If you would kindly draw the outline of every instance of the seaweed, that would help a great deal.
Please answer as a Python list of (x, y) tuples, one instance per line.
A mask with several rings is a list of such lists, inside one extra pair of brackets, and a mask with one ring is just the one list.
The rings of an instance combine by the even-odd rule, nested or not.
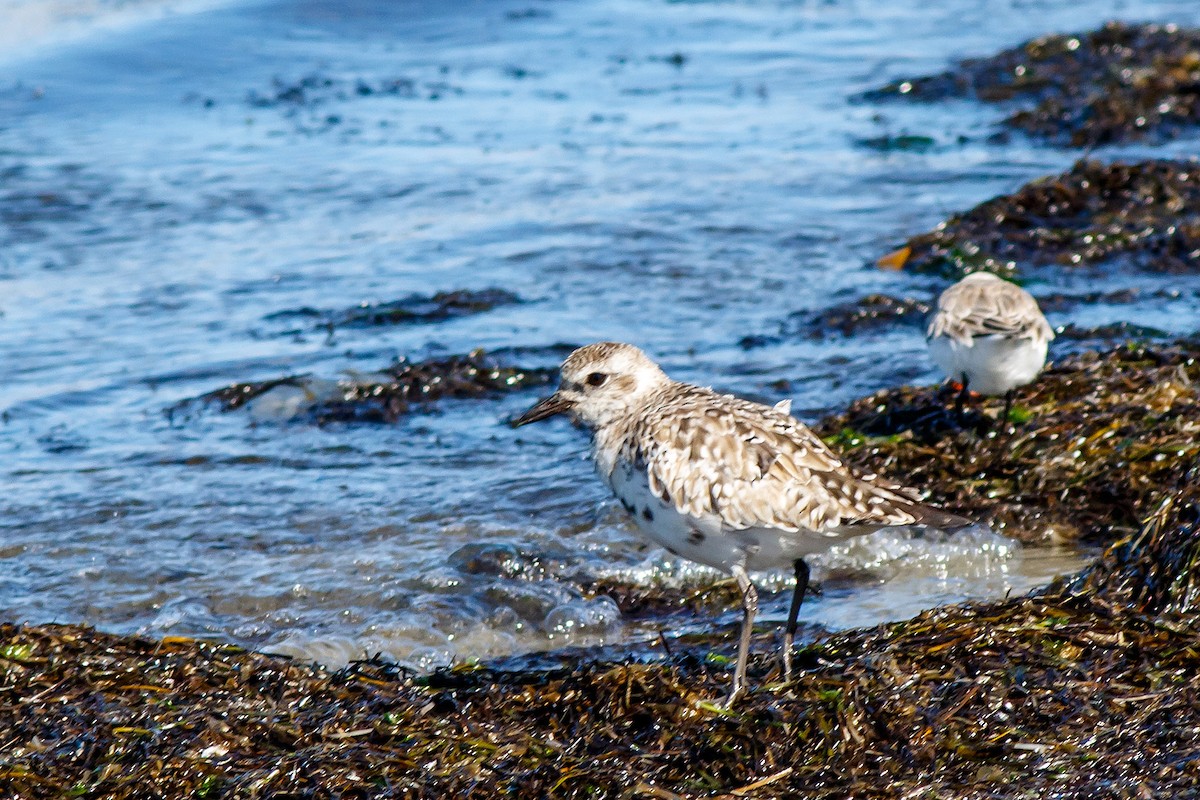
[(816, 314), (792, 315), (785, 327), (785, 334), (798, 328), (807, 332), (808, 336), (815, 338), (835, 333), (847, 336), (865, 331), (889, 327), (899, 324), (921, 325), (931, 309), (930, 303), (909, 297), (899, 298), (881, 294), (870, 294), (861, 299), (837, 305)]
[(883, 331), (900, 325), (921, 326), (931, 307), (929, 302), (908, 297), (900, 298), (874, 292), (859, 299), (838, 304), (819, 312), (794, 312), (779, 324), (777, 333), (745, 336), (739, 341), (739, 345), (747, 350), (778, 343), (787, 339), (799, 337), (818, 339), (836, 335), (845, 336)]
[(1045, 542), (1077, 539), (1108, 542), (1134, 530), (1165, 486), (1175, 486), (1186, 463), (1200, 455), (1200, 395), (1195, 382), (1200, 376), (1200, 342), (1157, 345), (1129, 343), (1101, 352), (1083, 352), (1051, 366), (1036, 382), (1018, 389), (1013, 403), (1024, 423), (999, 418), (1005, 401), (1000, 398), (981, 400), (964, 427), (954, 415), (954, 392), (947, 387), (904, 387), (883, 391), (854, 402), (847, 411), (822, 420), (815, 430), (840, 444), (849, 462), (866, 471), (902, 477), (907, 485), (926, 487), (929, 499), (1025, 542)]
[(1066, 147), (1086, 147), (1139, 140), (1161, 142), (1192, 132), (1200, 121), (1200, 30), (1171, 25), (1131, 24), (1112, 21), (1094, 31), (1043, 36), (989, 57), (963, 60), (954, 69), (937, 75), (901, 79), (863, 95), (867, 100), (901, 98), (927, 102), (962, 97), (1016, 108), (1002, 121), (1005, 126)]
[(1075, 578), (1067, 585), (1073, 596), (1099, 598), (1109, 604), (1135, 608), (1141, 613), (1187, 615), (1200, 611), (1200, 508), (1196, 503), (1196, 487), (1200, 486), (1200, 459), (1183, 474), (1175, 487), (1179, 493), (1165, 495), (1137, 536), (1121, 541), (1109, 549), (1098, 563)]
[(1149, 291), (1136, 287), (1131, 287), (1114, 290), (1079, 293), (1069, 293), (1057, 292), (1035, 295), (1040, 308), (1045, 312), (1063, 312), (1082, 306), (1132, 304), (1152, 300), (1178, 300), (1185, 297), (1193, 299), (1200, 297), (1200, 293), (1195, 290), (1161, 289)]
[[(314, 328), (330, 330), (341, 327), (358, 328), (435, 322), (482, 313), (497, 307), (522, 302), (516, 294), (500, 288), (487, 288), (480, 290), (459, 290), (440, 292), (430, 295), (413, 294), (397, 300), (384, 303), (365, 303), (346, 309), (334, 311), (307, 307), (273, 313), (264, 318), (270, 320), (297, 318), (315, 319)], [(293, 330), (285, 333), (299, 333)]]
[(1057, 331), (1057, 336), (1063, 340), (1080, 340), (1085, 341), (1106, 340), (1113, 341), (1134, 338), (1142, 340), (1168, 339), (1170, 335), (1166, 332), (1155, 328), (1122, 321), (1093, 327), (1081, 327), (1071, 323), (1061, 327)]
[[(935, 229), (909, 239), (901, 263), (909, 270), (938, 274), (954, 280), (979, 269), (1010, 276), (1023, 269), (1051, 265), (1073, 269), (1117, 262), (1130, 269), (1177, 274), (1196, 274), (1200, 260), (1200, 162), (1164, 160), (1106, 164), (1095, 160), (1080, 160), (1064, 173), (1035, 180), (1011, 194), (990, 199), (961, 214), (956, 214)], [(891, 264), (896, 253), (883, 258)]]
[(403, 359), (377, 372), (336, 382), (320, 381), (304, 375), (294, 375), (262, 381), (236, 383), (185, 402), (216, 403), (224, 412), (240, 409), (280, 387), (294, 387), (303, 393), (302, 401), (294, 408), (298, 417), (307, 418), (318, 424), (344, 422), (393, 423), (415, 410), (427, 409), (441, 399), (481, 399), (548, 384), (557, 379), (557, 370), (548, 368), (526, 368), (499, 363), (481, 349), (465, 354), (414, 362)]
[[(235, 383), (205, 394), (195, 400), (205, 403), (214, 403), (220, 406), (223, 411), (232, 411), (241, 408), (255, 399), (280, 386), (291, 386), (302, 389), (308, 380), (306, 375), (291, 375), (262, 381), (253, 382)], [(189, 400), (183, 403), (193, 402)]]

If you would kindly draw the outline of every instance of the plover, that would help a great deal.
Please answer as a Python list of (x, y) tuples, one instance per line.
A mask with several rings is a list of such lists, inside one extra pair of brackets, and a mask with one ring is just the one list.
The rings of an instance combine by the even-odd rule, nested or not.
[(926, 337), (932, 359), (950, 379), (962, 383), (958, 404), (960, 415), (962, 400), (968, 390), (987, 395), (1005, 395), (1005, 418), (1011, 404), (1013, 390), (1034, 380), (1045, 365), (1049, 341), (1056, 335), (1032, 296), (1022, 288), (987, 272), (974, 272), (942, 292), (928, 322)]
[(750, 638), (757, 609), (757, 592), (747, 572), (791, 566), (796, 580), (785, 632), (782, 660), (785, 679), (791, 676), (791, 646), (810, 571), (804, 557), (826, 550), (843, 541), (887, 527), (910, 526), (956, 529), (970, 524), (967, 520), (920, 503), (915, 493), (876, 476), (854, 470), (802, 423), (789, 415), (790, 405), (766, 406), (670, 379), (650, 358), (631, 344), (604, 342), (579, 348), (562, 363), (559, 390), (512, 422), (515, 427), (566, 413), (591, 430), (595, 463), (600, 474), (648, 539), (678, 556), (730, 573), (741, 589), (744, 610), (735, 671), (727, 705), (732, 705), (744, 688)]

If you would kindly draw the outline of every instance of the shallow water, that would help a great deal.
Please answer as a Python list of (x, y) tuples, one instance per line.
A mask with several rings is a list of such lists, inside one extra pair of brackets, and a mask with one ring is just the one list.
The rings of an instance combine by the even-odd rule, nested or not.
[[(790, 396), (804, 419), (886, 385), (937, 378), (910, 328), (850, 339), (792, 339), (745, 351), (742, 337), (776, 332), (791, 312), (816, 310), (871, 292), (932, 294), (936, 280), (874, 270), (874, 258), (954, 211), (1068, 165), (1079, 155), (1023, 142), (987, 143), (997, 111), (960, 102), (937, 106), (855, 105), (846, 98), (896, 76), (940, 70), (954, 57), (988, 53), (1039, 33), (1092, 27), (1111, 17), (1200, 23), (1194, 2), (1032, 1), (886, 2), (384, 2), (47, 3), (0, 64), (0, 618), (88, 622), (109, 630), (216, 637), (333, 662), (375, 651), (422, 666), (461, 658), (648, 635), (648, 625), (623, 620), (608, 599), (582, 600), (577, 586), (601, 575), (702, 586), (714, 576), (644, 547), (591, 472), (582, 435), (561, 422), (513, 432), (501, 423), (535, 398), (451, 402), (392, 426), (316, 426), (242, 413), (166, 414), (177, 402), (237, 380), (375, 370), (395, 359), (511, 346), (519, 363), (544, 367), (559, 358), (553, 345), (616, 337), (643, 345), (674, 375), (771, 401)], [(806, 606), (806, 618), (833, 627), (871, 623), (951, 600), (1017, 592), (1077, 566), (1086, 554), (1021, 552), (997, 537), (952, 543), (884, 537), (859, 551), (828, 557), (814, 571), (830, 588)], [(338, 309), (433, 291), (498, 287), (526, 302), (434, 324), (285, 333), (268, 315), (303, 308)], [(1082, 326), (1125, 320), (1179, 334), (1196, 329), (1195, 296), (1070, 311)], [(1179, 278), (1077, 274), (1031, 285), (1037, 291), (1199, 284)], [(859, 140), (906, 132), (934, 137), (930, 152), (876, 152)], [(33, 4), (7, 0), (0, 13), (12, 23)], [(1191, 155), (1194, 138), (1151, 152)]]

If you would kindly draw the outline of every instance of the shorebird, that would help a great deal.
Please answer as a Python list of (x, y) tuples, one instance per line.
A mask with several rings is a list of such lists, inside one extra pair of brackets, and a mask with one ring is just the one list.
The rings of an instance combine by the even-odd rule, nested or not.
[(782, 658), (785, 681), (791, 678), (791, 650), (809, 571), (805, 557), (881, 528), (907, 526), (956, 529), (970, 524), (967, 520), (920, 503), (914, 493), (877, 476), (853, 470), (816, 435), (789, 414), (790, 404), (767, 406), (672, 380), (641, 350), (626, 343), (602, 342), (577, 349), (562, 363), (560, 388), (512, 422), (516, 427), (566, 413), (592, 431), (593, 458), (600, 475), (635, 520), (644, 536), (675, 555), (721, 570), (735, 579), (742, 593), (743, 615), (736, 666), (726, 706), (732, 706), (744, 689), (752, 625), (757, 612), (757, 592), (747, 572), (791, 566), (796, 579), (784, 637)]
[(1044, 367), (1049, 343), (1055, 334), (1032, 296), (1022, 288), (987, 272), (974, 272), (942, 292), (928, 322), (926, 337), (932, 359), (945, 373), (949, 379), (962, 384), (956, 407), (961, 417), (963, 400), (968, 390), (988, 395), (1005, 397), (1004, 420), (1009, 416), (1013, 390), (1034, 380)]

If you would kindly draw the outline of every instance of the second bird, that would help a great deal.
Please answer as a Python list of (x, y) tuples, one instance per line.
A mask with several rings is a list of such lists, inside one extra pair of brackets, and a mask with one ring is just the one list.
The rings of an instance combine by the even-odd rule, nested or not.
[(985, 395), (1006, 397), (1006, 410), (1013, 390), (1034, 380), (1045, 365), (1049, 343), (1054, 337), (1054, 332), (1033, 297), (1025, 290), (988, 272), (974, 272), (941, 293), (929, 321), (926, 336), (932, 359), (951, 380), (963, 384), (963, 395), (969, 390)]

